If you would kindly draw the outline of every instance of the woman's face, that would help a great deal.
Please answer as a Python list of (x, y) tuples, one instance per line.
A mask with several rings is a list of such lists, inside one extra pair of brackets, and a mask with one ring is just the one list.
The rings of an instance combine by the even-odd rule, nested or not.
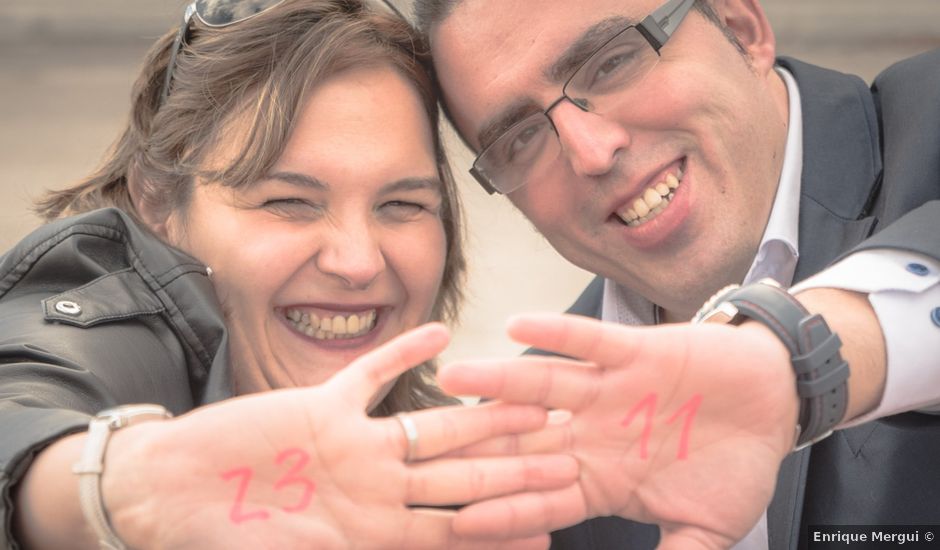
[[(240, 190), (213, 184), (196, 184), (190, 206), (167, 222), (166, 239), (212, 267), (213, 281), (226, 315), (237, 393), (321, 383), (358, 356), (406, 330), (428, 321), (441, 285), (446, 252), (445, 232), (441, 219), (442, 191), (429, 122), (415, 89), (391, 68), (371, 68), (340, 73), (313, 90), (300, 114), (286, 148), (265, 179)], [(231, 153), (219, 151), (215, 157), (231, 161)]]

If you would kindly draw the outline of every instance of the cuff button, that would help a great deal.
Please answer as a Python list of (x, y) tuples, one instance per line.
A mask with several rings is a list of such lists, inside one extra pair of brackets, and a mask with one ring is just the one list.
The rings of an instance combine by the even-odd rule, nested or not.
[(929, 274), (929, 269), (925, 265), (917, 263), (909, 263), (906, 267), (907, 271), (915, 275), (920, 276), (925, 276)]

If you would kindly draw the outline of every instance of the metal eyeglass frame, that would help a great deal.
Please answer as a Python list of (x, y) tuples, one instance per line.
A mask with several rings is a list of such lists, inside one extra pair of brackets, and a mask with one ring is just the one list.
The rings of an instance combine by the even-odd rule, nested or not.
[[(566, 100), (569, 101), (583, 111), (589, 111), (587, 103), (582, 99), (569, 97), (565, 91), (569, 84), (583, 67), (591, 63), (596, 55), (630, 29), (636, 28), (654, 50), (657, 56), (690, 10), (696, 0), (669, 0), (637, 24), (632, 24), (619, 31), (598, 47), (574, 71), (562, 87), (562, 95), (541, 112), (549, 121), (554, 130), (554, 125), (549, 114), (556, 106)], [(495, 186), (478, 165), (480, 159), (505, 135), (512, 131), (514, 124), (494, 140), (477, 155), (469, 172), (488, 194), (506, 194), (524, 186), (525, 181), (507, 190), (502, 191)], [(529, 116), (515, 124), (519, 124), (534, 115)]]

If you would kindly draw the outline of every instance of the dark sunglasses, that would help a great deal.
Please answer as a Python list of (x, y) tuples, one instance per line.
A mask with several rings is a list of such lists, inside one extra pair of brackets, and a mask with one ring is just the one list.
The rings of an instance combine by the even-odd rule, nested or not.
[[(221, 28), (247, 20), (283, 2), (285, 0), (195, 0), (185, 8), (182, 23), (171, 48), (171, 53), (161, 94), (160, 105), (164, 104), (169, 94), (178, 55), (184, 43), (188, 37), (191, 22), (194, 16), (203, 25), (214, 28)], [(409, 22), (398, 9), (387, 0), (381, 0), (393, 13), (404, 21)]]

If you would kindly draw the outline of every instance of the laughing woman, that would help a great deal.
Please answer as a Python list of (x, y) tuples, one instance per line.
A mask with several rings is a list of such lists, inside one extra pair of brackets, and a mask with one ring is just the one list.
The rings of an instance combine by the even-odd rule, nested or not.
[[(39, 209), (50, 221), (0, 259), (0, 516), (4, 531), (0, 546), (36, 548), (293, 548), (495, 548), (494, 541), (458, 537), (452, 528), (453, 512), (418, 510), (411, 505), (446, 505), (477, 501), (476, 509), (500, 505), (500, 496), (565, 486), (576, 476), (574, 461), (564, 456), (439, 458), (471, 443), (539, 428), (546, 419), (542, 409), (498, 405), (459, 407), (427, 382), (430, 360), (447, 344), (446, 328), (428, 321), (449, 321), (456, 311), (463, 265), (457, 197), (440, 147), (435, 95), (422, 63), (423, 53), (406, 24), (349, 0), (282, 0), (240, 19), (233, 11), (250, 2), (194, 2), (181, 28), (157, 41), (135, 86), (131, 121), (98, 172), (75, 187), (47, 195)], [(542, 546), (547, 537), (503, 541), (507, 547)]]

